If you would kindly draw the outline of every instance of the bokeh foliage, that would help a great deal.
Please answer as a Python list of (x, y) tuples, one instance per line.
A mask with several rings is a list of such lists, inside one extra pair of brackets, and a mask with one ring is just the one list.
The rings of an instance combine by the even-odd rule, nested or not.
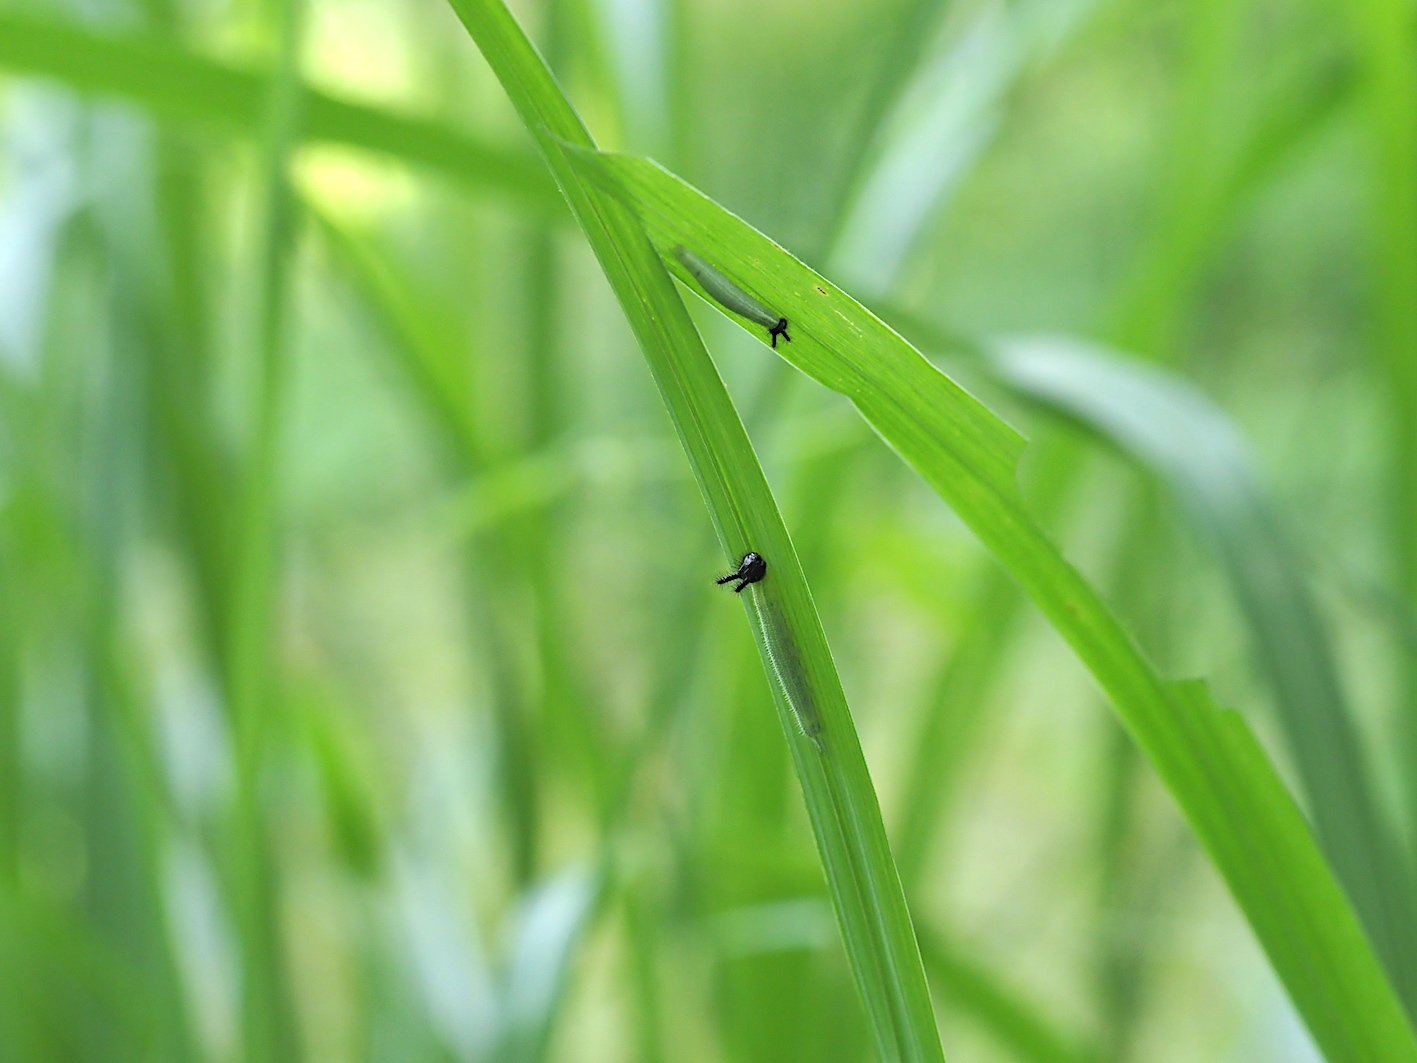
[[(299, 1060), (870, 1059), (873, 1049), (772, 695), (740, 611), (711, 582), (723, 564), (695, 484), (623, 316), (508, 99), (447, 6), (422, 0), (290, 0), (221, 6), (147, 0), (140, 5), (9, 5), (0, 16), (4, 127), (0, 244), (0, 1055), (7, 1059)], [(514, 9), (601, 146), (655, 157), (869, 305), (1033, 440), (1020, 473), (1026, 506), (1109, 601), (1162, 675), (1201, 677), (1263, 737), (1411, 1008), (1409, 838), (1417, 794), (1417, 504), (1417, 97), (1409, 11), (1395, 0), (738, 3), (550, 0)], [(866, 752), (951, 1060), (1297, 1059), (1314, 1050), (1224, 885), (1084, 672), (960, 521), (848, 406), (690, 299), (790, 531)]]

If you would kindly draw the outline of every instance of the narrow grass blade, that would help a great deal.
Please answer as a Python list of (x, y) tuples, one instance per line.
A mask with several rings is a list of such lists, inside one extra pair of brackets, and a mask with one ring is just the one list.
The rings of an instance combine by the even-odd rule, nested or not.
[[(1402, 0), (1352, 0), (1343, 6), (1349, 9), (1364, 86), (1365, 115), (1373, 150), (1370, 202), (1374, 300), (1373, 356), (1383, 378), (1388, 420), (1385, 461), (1388, 525), (1387, 544), (1397, 586), (1409, 607), (1417, 605), (1417, 358), (1417, 305), (1410, 296), (1417, 284), (1417, 73), (1407, 35), (1411, 16)], [(1417, 658), (1409, 654), (1402, 659), (1401, 739), (1408, 833), (1417, 825)]]
[(1235, 114), (1233, 68), (1246, 13), (1238, 4), (1193, 4), (1182, 91), (1176, 106), (1175, 130), (1167, 149), (1161, 179), (1163, 193), (1152, 212), (1156, 219), (1150, 236), (1127, 273), (1105, 332), (1112, 341), (1146, 356), (1163, 359), (1174, 353), (1185, 310), (1192, 305), (1196, 285), (1225, 245), (1241, 211), (1307, 140), (1311, 140), (1352, 93), (1354, 78), (1345, 64), (1326, 58), (1305, 64), (1267, 92), (1239, 145), (1230, 143)]
[[(223, 64), (151, 37), (101, 35), (58, 21), (5, 11), (0, 14), (0, 65), (17, 73), (53, 78), (79, 91), (124, 97), (164, 117), (223, 126), (248, 136), (260, 136), (270, 75)], [(299, 137), (308, 142), (339, 144), (387, 154), (449, 176), (474, 188), (483, 188), (543, 219), (565, 220), (565, 209), (539, 161), (526, 153), (490, 145), (452, 127), (350, 102), (306, 87)]]
[(668, 90), (670, 0), (595, 0), (589, 6), (601, 30), (600, 37), (613, 80), (620, 119), (629, 142), (635, 149), (664, 159), (672, 142), (669, 108), (672, 96)]
[(1075, 1036), (1062, 1031), (995, 973), (959, 948), (938, 931), (926, 930), (921, 936), (923, 954), (928, 972), (947, 997), (964, 1009), (1001, 1044), (1012, 1050), (1012, 1058), (1029, 1063), (1101, 1063), (1102, 1055)]
[(822, 244), (829, 249), (837, 239), (840, 228), (848, 218), (848, 208), (859, 193), (861, 184), (868, 174), (868, 164), (874, 161), (892, 108), (917, 71), (938, 31), (938, 23), (949, 6), (942, 0), (902, 0), (889, 10), (890, 36), (876, 61), (850, 135), (844, 139), (848, 156), (838, 181)]
[[(1093, 0), (1043, 3), (981, 4), (954, 40), (936, 57), (921, 65), (879, 130), (880, 151), (869, 170), (861, 175), (830, 249), (831, 271), (876, 296), (891, 289), (909, 252), (935, 212), (979, 156), (1001, 122), (1004, 97), (1037, 54), (1053, 44), (1069, 24), (1076, 22)], [(924, 11), (912, 13), (912, 21), (925, 22), (929, 18)]]
[[(1316, 845), (1304, 818), (1240, 715), (1217, 709), (1202, 683), (1163, 683), (1098, 596), (1029, 517), (1016, 490), (1012, 470), (1023, 442), (1008, 426), (954, 384), (865, 308), (742, 221), (649, 160), (576, 151), (578, 166), (632, 205), (672, 269), (674, 247), (691, 247), (738, 286), (791, 321), (794, 343), (779, 346), (778, 353), (821, 383), (851, 398), (866, 419), (946, 500), (1015, 577), (1108, 693), (1119, 715), (1178, 803), (1231, 889), (1305, 1021), (1330, 1060), (1417, 1059), (1417, 1041), (1347, 900)], [(692, 286), (692, 277), (679, 267), (679, 279)]]
[[(897, 861), (909, 897), (922, 887), (930, 847), (949, 811), (959, 775), (976, 747), (990, 703), (990, 694), (1002, 676), (1012, 636), (1026, 603), (1006, 571), (991, 560), (971, 595), (961, 637), (941, 671), (929, 699), (929, 710), (904, 777), (901, 818), (895, 836)], [(1076, 445), (1058, 441), (1046, 452), (1050, 457), (1038, 478), (1038, 490), (1031, 499), (1035, 511), (1045, 522), (1061, 509), (1077, 485), (1080, 466)]]
[(313, 683), (305, 683), (286, 700), (301, 723), (318, 781), (331, 851), (341, 865), (353, 875), (366, 882), (375, 882), (385, 869), (389, 858), (387, 839), (365, 768), (365, 762), (357, 756), (347, 704), (338, 694)]
[[(227, 488), (235, 472), (221, 432), (210, 415), (214, 355), (210, 292), (207, 287), (212, 248), (201, 211), (201, 187), (207, 172), (199, 153), (169, 130), (156, 144), (156, 171), (153, 189), (159, 232), (151, 235), (142, 230), (141, 221), (115, 211), (107, 230), (107, 254), (115, 260), (120, 304), (130, 304), (140, 347), (147, 352), (142, 375), (147, 391), (144, 400), (164, 461), (163, 478), (173, 496), (178, 540), (197, 582), (203, 641), (215, 662), (225, 654), (225, 626), (229, 617), (230, 537), (234, 502)], [(158, 242), (160, 265), (154, 271), (142, 267), (142, 248)]]
[(1231, 111), (1218, 104), (1235, 90), (1230, 75), (1248, 10), (1247, 5), (1226, 0), (1200, 0), (1186, 8), (1178, 94), (1164, 164), (1159, 171), (1160, 197), (1153, 210), (1157, 220), (1142, 268), (1128, 274), (1114, 332), (1121, 342), (1153, 355), (1164, 355), (1174, 348), (1177, 325), (1190, 302), (1184, 297), (1186, 282), (1195, 278), (1199, 263), (1215, 250), (1216, 234), (1211, 225), (1225, 216), (1217, 207), (1230, 160), (1224, 145), (1225, 122), (1233, 120)]
[(498, 575), (523, 571), (518, 530), (503, 526), (506, 518), (548, 499), (547, 487), (558, 491), (558, 470), (552, 461), (528, 459), (517, 468), (485, 470), (489, 447), (470, 403), (474, 371), (466, 352), (466, 337), (362, 238), (322, 218), (321, 230), (334, 257), (346, 270), (352, 283), (388, 335), (390, 356), (428, 423), (442, 438), (453, 470), (462, 477), (475, 476), (462, 509), (465, 518), (446, 512), (443, 521), (466, 532), (493, 532), (492, 536), (465, 544), (463, 570), (471, 590), (462, 598), (471, 632), (488, 657), (496, 735), (499, 788), (504, 804), (517, 882), (526, 883), (535, 875), (542, 812), (534, 730), (526, 716), (526, 693), (512, 662), (517, 638), (486, 603)]
[(465, 352), (453, 324), (444, 320), (437, 307), (418, 295), (412, 284), (398, 274), (365, 238), (344, 228), (314, 208), (306, 206), (311, 218), (316, 221), (333, 258), (361, 297), (361, 303), (378, 318), (390, 337), (389, 350), (431, 425), (440, 433), (457, 469), (464, 474), (483, 466), (487, 449), (467, 397), (472, 391)]
[(453, 0), (453, 6), (481, 49), (529, 129), (533, 130), (639, 341), (702, 490), (726, 556), (734, 564), (750, 550), (768, 559), (769, 575), (740, 596), (770, 676), (853, 969), (883, 1061), (943, 1059), (931, 1003), (911, 923), (886, 840), (877, 801), (826, 640), (791, 541), (738, 416), (680, 296), (649, 240), (628, 208), (583, 178), (564, 146), (594, 147), (588, 133), (508, 10), (497, 0)]
[(1275, 692), (1281, 723), (1297, 763), (1321, 842), (1396, 984), (1410, 991), (1417, 956), (1417, 892), (1395, 833), (1382, 818), (1340, 683), (1330, 639), (1306, 584), (1296, 555), (1260, 485), (1242, 438), (1228, 419), (1195, 388), (1174, 376), (1081, 342), (1058, 337), (1036, 337), (1002, 342), (992, 362), (999, 376), (1015, 390), (1089, 426), (1160, 476), (1176, 495), (1194, 528), (1220, 558), (1255, 640), (1255, 653)]
[[(11, 545), (14, 502), (13, 496), (0, 505), (0, 889), (12, 886), (18, 873), (22, 788), (20, 745), (20, 672), (21, 648), (15, 635), (20, 630), (19, 620), (24, 611), (18, 587), (19, 567)], [(5, 486), (8, 492), (14, 490), (7, 476)]]
[(237, 789), (233, 819), (235, 883), (243, 950), (244, 1049), (250, 1059), (265, 1062), (300, 1060), (299, 1033), (287, 974), (277, 876), (263, 786), (279, 687), (274, 668), (283, 415), (289, 372), (288, 343), (290, 280), (297, 218), (288, 169), (296, 141), (302, 97), (298, 66), (304, 0), (284, 0), (281, 9), (280, 66), (267, 102), (263, 143), (262, 222), (253, 270), (256, 302), (250, 348), (255, 365), (240, 498), (236, 513), (235, 577), (227, 630), (226, 693), (235, 741)]

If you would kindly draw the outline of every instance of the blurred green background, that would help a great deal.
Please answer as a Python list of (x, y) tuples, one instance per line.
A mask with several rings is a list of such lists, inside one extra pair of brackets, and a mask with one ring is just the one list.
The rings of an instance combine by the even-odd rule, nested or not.
[[(623, 317), (507, 102), (449, 8), (428, 0), (78, 0), (0, 8), (0, 1059), (164, 1061), (866, 1061), (872, 1053), (786, 749), (741, 609), (712, 581), (722, 570), (703, 505)], [(878, 309), (1033, 439), (1021, 476), (1036, 513), (1117, 608), (1164, 674), (1206, 676), (1222, 703), (1243, 709), (1287, 772), (1273, 705), (1296, 664), (1332, 658), (1385, 815), (1409, 824), (1417, 516), (1417, 77), (1409, 6), (1386, 0), (540, 0), (515, 7), (603, 146), (653, 155)], [(1083, 671), (953, 515), (852, 412), (697, 301), (692, 307), (761, 454), (821, 610), (890, 828), (952, 1061), (1305, 1060), (1315, 1052), (1222, 884)], [(1016, 332), (1084, 337), (1163, 370), (1154, 388), (1182, 396), (1176, 460), (1205, 488), (1239, 467), (1280, 530), (1282, 576), (1314, 599), (1275, 604), (1161, 460), (1041, 408), (1029, 386), (959, 351)], [(1300, 607), (1314, 631), (1285, 643), (1281, 629)], [(1103, 401), (1147, 413), (1102, 380)]]

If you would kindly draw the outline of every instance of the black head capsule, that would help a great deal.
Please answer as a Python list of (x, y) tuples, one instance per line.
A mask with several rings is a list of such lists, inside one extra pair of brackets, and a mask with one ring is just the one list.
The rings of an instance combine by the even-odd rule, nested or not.
[(757, 553), (750, 552), (745, 554), (739, 564), (737, 571), (716, 580), (717, 585), (722, 585), (736, 580), (740, 582), (733, 588), (736, 593), (740, 593), (750, 584), (761, 581), (766, 576), (767, 566), (765, 559)]
[(787, 331), (788, 327), (788, 321), (785, 317), (781, 317), (769, 330), (772, 346), (775, 350), (779, 336), (787, 342), (791, 342), (791, 338)]

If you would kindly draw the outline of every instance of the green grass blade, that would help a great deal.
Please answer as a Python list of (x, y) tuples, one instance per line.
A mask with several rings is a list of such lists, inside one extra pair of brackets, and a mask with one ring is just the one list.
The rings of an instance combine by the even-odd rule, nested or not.
[[(1347, 900), (1321, 854), (1297, 806), (1239, 714), (1217, 710), (1201, 683), (1164, 684), (1095, 592), (1029, 517), (1015, 488), (1012, 469), (1023, 441), (985, 407), (962, 391), (870, 312), (754, 229), (647, 159), (578, 152), (578, 165), (633, 206), (671, 268), (677, 268), (674, 247), (689, 246), (752, 296), (791, 320), (793, 343), (779, 345), (778, 353), (821, 383), (851, 398), (866, 419), (946, 500), (1015, 577), (1108, 693), (1120, 716), (1178, 803), (1226, 881), (1317, 1042), (1332, 1061), (1417, 1058), (1417, 1043)], [(679, 268), (680, 279), (692, 286), (690, 274)]]
[[(591, 149), (590, 136), (508, 10), (497, 0), (454, 0), (454, 6), (528, 127), (537, 133), (550, 165), (637, 336), (704, 495), (726, 556), (733, 561), (752, 549), (769, 559), (769, 576), (740, 595), (773, 686), (854, 973), (883, 1061), (943, 1059), (918, 947), (886, 839), (874, 791), (817, 613), (794, 549), (743, 426), (679, 294), (632, 212), (583, 178), (566, 152), (565, 142)], [(808, 737), (796, 720), (817, 721), (821, 733)]]
[(1247, 206), (1324, 127), (1353, 93), (1354, 74), (1343, 63), (1328, 59), (1304, 67), (1269, 92), (1238, 148), (1227, 148), (1220, 127), (1229, 118), (1229, 82), (1222, 79), (1219, 69), (1227, 65), (1216, 52), (1233, 51), (1237, 19), (1227, 5), (1198, 5), (1199, 26), (1193, 32), (1191, 67), (1174, 141), (1168, 151), (1166, 194), (1153, 210), (1157, 220), (1151, 237), (1129, 271), (1105, 332), (1111, 340), (1147, 356), (1166, 359), (1174, 355), (1183, 309), (1193, 303), (1192, 293)]
[(1253, 634), (1256, 655), (1275, 692), (1280, 718), (1310, 801), (1316, 828), (1325, 849), (1397, 986), (1411, 985), (1411, 965), (1417, 957), (1417, 893), (1396, 836), (1382, 818), (1341, 686), (1329, 639), (1291, 545), (1261, 488), (1242, 439), (1231, 423), (1198, 390), (1172, 376), (1077, 341), (1040, 337), (1002, 343), (994, 362), (1001, 379), (1023, 394), (1084, 423), (1164, 478), (1193, 525), (1219, 556)]
[[(163, 117), (221, 125), (251, 137), (260, 137), (270, 75), (212, 61), (162, 40), (148, 37), (100, 35), (59, 21), (8, 12), (0, 13), (0, 65), (14, 72), (56, 79), (79, 91), (124, 97)], [(565, 209), (543, 166), (530, 154), (493, 146), (448, 126), (350, 102), (308, 87), (304, 89), (303, 117), (297, 136), (307, 142), (338, 144), (387, 154), (449, 176), (474, 188), (483, 188), (539, 217), (564, 221)]]
[(210, 297), (206, 284), (212, 248), (201, 215), (201, 185), (207, 172), (197, 151), (178, 134), (168, 130), (157, 142), (154, 191), (157, 207), (160, 268), (151, 272), (136, 267), (137, 254), (125, 248), (121, 233), (110, 231), (108, 253), (123, 263), (118, 293), (143, 332), (146, 361), (142, 372), (152, 429), (165, 457), (164, 479), (172, 490), (181, 546), (197, 580), (204, 643), (216, 662), (225, 652), (224, 633), (229, 614), (229, 533), (234, 506), (227, 488), (235, 470), (210, 411), (213, 352)]
[(1241, 28), (1247, 15), (1247, 5), (1226, 0), (1202, 0), (1187, 7), (1185, 41), (1173, 127), (1160, 176), (1161, 194), (1154, 210), (1157, 220), (1150, 246), (1152, 258), (1129, 277), (1132, 287), (1121, 300), (1121, 314), (1111, 330), (1122, 343), (1152, 355), (1166, 355), (1175, 347), (1175, 334), (1189, 302), (1176, 294), (1185, 291), (1187, 278), (1194, 278), (1205, 255), (1214, 253), (1216, 235), (1211, 226), (1225, 215), (1217, 208), (1229, 159), (1222, 147), (1222, 123), (1231, 116), (1217, 104), (1233, 91), (1229, 78)]

